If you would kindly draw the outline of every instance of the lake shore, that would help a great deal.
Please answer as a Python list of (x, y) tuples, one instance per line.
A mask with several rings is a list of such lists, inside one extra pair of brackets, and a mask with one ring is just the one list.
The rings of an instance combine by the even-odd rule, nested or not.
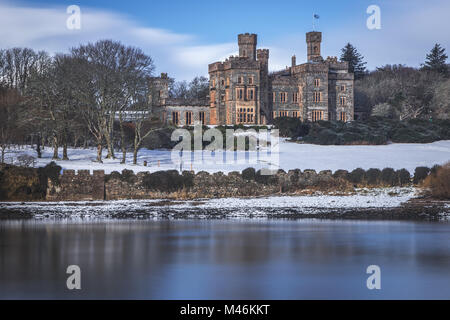
[(228, 198), (183, 200), (169, 199), (138, 200), (90, 201), (48, 202), (0, 202), (0, 219), (66, 219), (71, 220), (146, 219), (284, 219), (340, 219), (383, 220), (410, 220), (433, 221), (447, 220), (450, 215), (450, 202), (431, 199), (420, 195), (420, 191), (415, 188), (388, 188), (384, 189), (363, 189), (351, 194), (327, 194), (317, 193), (309, 195)]

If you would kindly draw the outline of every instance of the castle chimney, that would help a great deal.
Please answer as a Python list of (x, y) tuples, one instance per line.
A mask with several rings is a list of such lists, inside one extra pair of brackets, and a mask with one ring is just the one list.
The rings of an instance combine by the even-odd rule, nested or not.
[(292, 57), (292, 67), (295, 67), (296, 65), (296, 57), (294, 54)]

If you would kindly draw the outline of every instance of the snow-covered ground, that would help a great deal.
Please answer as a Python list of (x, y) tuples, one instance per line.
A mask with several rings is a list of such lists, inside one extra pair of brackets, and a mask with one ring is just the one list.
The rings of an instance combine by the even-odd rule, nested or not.
[(273, 214), (273, 209), (281, 217), (285, 214), (289, 214), (293, 211), (304, 214), (313, 214), (335, 209), (343, 209), (394, 208), (399, 206), (415, 196), (417, 191), (413, 188), (391, 188), (385, 189), (357, 190), (357, 194), (333, 196), (316, 195), (304, 196), (277, 196), (254, 198), (233, 198), (180, 201), (154, 200), (91, 201), (87, 202), (48, 202), (26, 203), (15, 202), (7, 203), (0, 203), (0, 209), (33, 214), (35, 218), (112, 218), (118, 217), (123, 218), (145, 217), (150, 218), (169, 217), (195, 217), (199, 218), (214, 215), (224, 216), (228, 218), (263, 217)]
[[(367, 189), (357, 190), (357, 194), (347, 195), (325, 195), (295, 196), (276, 196), (253, 198), (228, 198), (210, 199), (203, 203), (196, 205), (199, 208), (295, 208), (306, 208), (310, 209), (325, 208), (388, 208), (397, 207), (415, 196), (418, 192), (413, 188), (387, 188), (385, 189)], [(197, 203), (194, 201), (188, 201), (182, 204), (177, 204), (172, 207), (176, 208), (182, 208)]]
[[(183, 153), (182, 169), (187, 170), (215, 172), (220, 171), (227, 173), (233, 171), (240, 171), (248, 167), (263, 168), (270, 164), (285, 170), (295, 169), (336, 170), (340, 169), (351, 170), (360, 167), (364, 169), (391, 167), (395, 169), (405, 168), (412, 173), (417, 166), (426, 166), (430, 167), (436, 164), (443, 164), (450, 161), (450, 141), (440, 141), (428, 144), (395, 144), (376, 146), (326, 146), (292, 143), (281, 139), (278, 153), (256, 152), (247, 153), (247, 161), (244, 152), (232, 152), (233, 160), (228, 156), (226, 161), (222, 161), (222, 154), (217, 153), (213, 156), (207, 152), (202, 152)], [(103, 164), (95, 162), (96, 154), (96, 149), (68, 149), (70, 161), (56, 161), (64, 169), (87, 169), (94, 170), (103, 169), (107, 173), (129, 169), (135, 172), (180, 169), (180, 161), (172, 159), (171, 150), (139, 150), (138, 165), (132, 165), (132, 155), (128, 153), (127, 164), (120, 164), (121, 153), (117, 153), (118, 159), (112, 160), (105, 159)], [(25, 153), (36, 157), (36, 152), (29, 147), (18, 150), (9, 150), (6, 156), (7, 163), (13, 161), (20, 155)], [(42, 159), (38, 159), (36, 166), (43, 166), (51, 161), (52, 152), (51, 148), (45, 148)], [(147, 167), (143, 166), (144, 160), (148, 163)]]

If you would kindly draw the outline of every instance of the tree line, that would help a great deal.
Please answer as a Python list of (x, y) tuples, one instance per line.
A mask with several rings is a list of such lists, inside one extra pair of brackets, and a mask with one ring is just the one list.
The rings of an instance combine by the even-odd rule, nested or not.
[[(155, 69), (154, 60), (140, 49), (111, 40), (101, 40), (94, 43), (83, 44), (72, 48), (65, 54), (51, 55), (44, 51), (37, 51), (27, 48), (16, 48), (0, 50), (0, 138), (1, 162), (5, 162), (5, 150), (12, 144), (31, 144), (35, 146), (38, 157), (42, 157), (42, 147), (52, 145), (54, 159), (59, 159), (59, 151), (62, 147), (62, 159), (68, 160), (68, 147), (97, 147), (96, 161), (101, 162), (103, 149), (107, 150), (106, 159), (116, 158), (116, 151), (120, 150), (122, 163), (126, 162), (127, 150), (133, 149), (133, 163), (137, 162), (137, 154), (144, 141), (152, 132), (160, 130), (163, 126), (156, 117), (152, 117), (151, 80)], [(386, 65), (368, 73), (364, 58), (353, 45), (347, 44), (342, 50), (341, 61), (347, 61), (351, 72), (355, 72), (355, 106), (368, 114), (402, 120), (421, 118), (450, 118), (450, 79), (445, 50), (437, 43), (427, 56), (421, 68), (413, 68), (402, 65)], [(206, 104), (209, 91), (209, 82), (207, 77), (196, 77), (190, 82), (169, 79), (169, 99), (178, 104)], [(133, 123), (127, 122), (127, 112), (133, 112)]]
[(433, 47), (420, 68), (414, 68), (403, 65), (386, 65), (369, 72), (366, 68), (364, 58), (355, 47), (349, 43), (342, 50), (341, 61), (348, 61), (350, 72), (355, 73), (355, 109), (369, 115), (401, 120), (421, 118), (434, 119), (450, 119), (450, 69), (447, 63), (447, 55), (441, 45), (437, 44)]
[[(137, 152), (146, 136), (151, 132), (158, 129), (149, 114), (151, 103), (149, 99), (149, 83), (155, 68), (153, 60), (140, 49), (109, 40), (102, 40), (97, 42), (71, 48), (67, 54), (58, 54), (51, 56), (45, 51), (36, 52), (27, 48), (16, 48), (0, 51), (0, 144), (3, 163), (6, 146), (13, 143), (20, 144), (30, 143), (36, 146), (37, 155), (41, 158), (41, 146), (50, 144), (53, 148), (53, 159), (59, 159), (58, 150), (62, 148), (63, 161), (68, 159), (67, 146), (97, 146), (97, 161), (102, 163), (102, 149), (107, 148), (107, 158), (116, 158), (115, 150), (120, 149), (122, 153), (122, 163), (126, 161), (127, 137), (131, 128), (133, 136), (134, 162), (136, 162)], [(125, 113), (133, 110), (133, 126), (125, 122)]]

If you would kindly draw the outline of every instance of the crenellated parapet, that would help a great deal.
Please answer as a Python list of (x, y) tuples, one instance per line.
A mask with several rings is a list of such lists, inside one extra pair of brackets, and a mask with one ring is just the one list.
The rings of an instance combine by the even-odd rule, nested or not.
[(78, 170), (78, 173), (74, 170), (64, 170), (62, 174), (59, 178), (59, 183), (54, 183), (49, 178), (48, 183), (47, 194), (46, 199), (52, 201), (75, 201), (104, 200), (105, 184), (105, 174), (104, 170), (94, 170), (91, 175), (90, 170)]

